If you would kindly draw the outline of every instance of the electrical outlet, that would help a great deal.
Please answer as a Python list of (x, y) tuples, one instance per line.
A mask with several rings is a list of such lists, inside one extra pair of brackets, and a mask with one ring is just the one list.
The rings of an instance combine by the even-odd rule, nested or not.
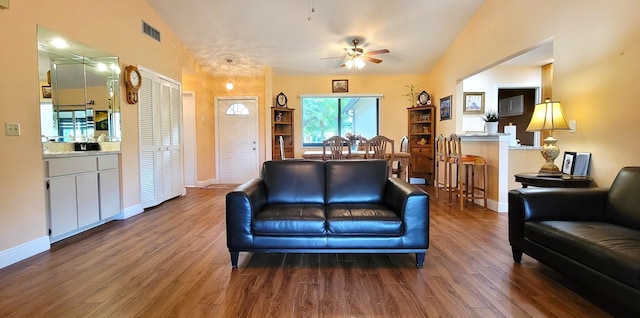
[(8, 136), (20, 136), (20, 124), (18, 123), (6, 123), (5, 121), (5, 135)]

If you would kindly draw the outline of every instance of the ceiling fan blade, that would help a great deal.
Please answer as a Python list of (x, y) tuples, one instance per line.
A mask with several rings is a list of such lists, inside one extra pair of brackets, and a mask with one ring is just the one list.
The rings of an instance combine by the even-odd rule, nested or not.
[(320, 58), (321, 60), (330, 59), (343, 58), (346, 56), (342, 55), (344, 56), (340, 56), (328, 57)]
[(362, 58), (370, 62), (378, 64), (382, 62), (382, 60), (375, 58), (367, 56), (365, 56)]
[(346, 67), (346, 64), (344, 63), (339, 67)]
[(369, 51), (365, 53), (368, 55), (385, 54), (391, 52), (387, 49), (383, 49), (381, 50)]

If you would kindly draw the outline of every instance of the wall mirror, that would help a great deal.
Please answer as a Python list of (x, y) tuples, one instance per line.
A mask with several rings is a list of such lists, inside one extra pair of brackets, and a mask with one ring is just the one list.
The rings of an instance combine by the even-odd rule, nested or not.
[(118, 58), (68, 38), (42, 26), (38, 26), (38, 63), (40, 87), (41, 131), (44, 141), (68, 142), (85, 141), (121, 141), (121, 129), (119, 97), (119, 76), (120, 70)]

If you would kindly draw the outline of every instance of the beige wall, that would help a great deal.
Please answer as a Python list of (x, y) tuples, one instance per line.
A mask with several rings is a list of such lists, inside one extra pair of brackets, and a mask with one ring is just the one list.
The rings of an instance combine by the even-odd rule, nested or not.
[[(197, 75), (198, 68), (182, 45), (163, 22), (145, 1), (116, 0), (112, 1), (74, 1), (70, 0), (48, 1), (11, 1), (10, 9), (0, 9), (0, 38), (3, 44), (3, 57), (0, 61), (0, 122), (16, 122), (21, 124), (21, 137), (0, 136), (0, 150), (2, 162), (0, 166), (0, 220), (0, 252), (46, 237), (47, 231), (40, 136), (39, 108), (40, 86), (38, 79), (37, 36), (36, 29), (39, 24), (103, 51), (119, 56), (121, 67), (131, 64), (143, 66), (177, 80), (182, 80), (182, 70), (188, 68)], [(123, 132), (122, 153), (123, 209), (139, 204), (137, 105), (130, 105), (121, 99)], [(140, 32), (142, 19), (158, 28), (162, 34), (162, 44), (158, 43)]]
[[(331, 95), (331, 84), (333, 79), (349, 79), (349, 94), (382, 94), (381, 105), (381, 124), (380, 133), (396, 141), (396, 148), (399, 148), (399, 142), (402, 137), (407, 134), (407, 108), (412, 105), (405, 95), (410, 91), (405, 85), (413, 84), (419, 87), (418, 93), (422, 90), (430, 91), (424, 82), (425, 75), (371, 76), (345, 76), (344, 73), (348, 70), (338, 70), (334, 76), (275, 76), (273, 80), (273, 97), (282, 92), (288, 97), (288, 107), (296, 109), (294, 126), (295, 134), (295, 156), (300, 158), (303, 152), (302, 145), (302, 139), (300, 95), (307, 95), (320, 94)], [(273, 101), (269, 101), (268, 107), (273, 106)]]
[[(577, 120), (577, 133), (559, 132), (554, 133), (560, 148), (592, 153), (591, 175), (599, 186), (609, 186), (622, 165), (639, 165), (640, 144), (631, 140), (640, 134), (637, 84), (640, 80), (640, 21), (636, 16), (640, 9), (640, 2), (632, 0), (603, 1), (599, 0), (559, 0), (521, 1), (487, 0), (429, 75), (427, 81), (437, 98), (456, 93), (458, 81), (485, 69), (519, 52), (536, 46), (546, 40), (553, 38), (554, 50), (553, 99), (562, 101), (567, 118)], [(438, 132), (453, 133), (461, 121), (461, 91), (459, 96), (454, 96), (454, 119), (438, 126)]]

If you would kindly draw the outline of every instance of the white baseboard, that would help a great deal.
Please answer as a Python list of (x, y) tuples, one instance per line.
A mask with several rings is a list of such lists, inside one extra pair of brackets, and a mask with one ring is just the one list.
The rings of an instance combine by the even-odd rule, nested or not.
[(212, 184), (217, 184), (217, 180), (215, 179), (207, 179), (209, 180), (200, 181), (196, 181), (196, 185), (194, 186), (201, 188), (205, 187)]
[(11, 248), (0, 252), (0, 269), (5, 267), (16, 263), (50, 249), (50, 241), (49, 236), (42, 236), (42, 237)]
[(115, 216), (114, 219), (121, 220), (123, 220), (132, 217), (141, 213), (145, 211), (144, 210), (140, 204), (136, 204), (136, 205), (128, 207), (122, 210), (121, 213)]

